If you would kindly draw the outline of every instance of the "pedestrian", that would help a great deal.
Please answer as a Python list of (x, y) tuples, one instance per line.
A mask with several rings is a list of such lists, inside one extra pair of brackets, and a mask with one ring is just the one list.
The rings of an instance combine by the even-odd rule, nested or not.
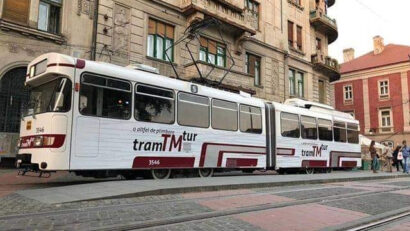
[(406, 140), (403, 140), (402, 144), (403, 146), (401, 150), (402, 151), (404, 163), (403, 164), (403, 172), (405, 173), (409, 173), (408, 163), (410, 154), (410, 146), (409, 148), (406, 144)]
[(401, 171), (400, 170), (399, 166), (400, 167), (401, 166), (402, 171), (404, 168), (403, 169), (403, 164), (402, 159), (403, 161), (403, 155), (401, 151), (401, 145), (397, 145), (393, 153), (393, 165), (397, 168), (397, 172)]
[(385, 162), (386, 171), (388, 172), (392, 172), (392, 162), (393, 156), (392, 152), (393, 153), (392, 149), (389, 145), (385, 144), (385, 150), (383, 154), (384, 154)]
[(372, 167), (373, 173), (377, 173), (378, 161), (378, 157), (377, 152), (375, 146), (375, 141), (373, 140), (370, 145), (369, 150), (371, 156), (372, 162)]

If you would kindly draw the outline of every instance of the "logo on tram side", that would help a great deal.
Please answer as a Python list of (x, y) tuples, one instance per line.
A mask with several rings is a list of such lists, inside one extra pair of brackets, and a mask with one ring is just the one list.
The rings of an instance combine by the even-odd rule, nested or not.
[(313, 145), (312, 148), (314, 150), (302, 150), (302, 156), (313, 157), (321, 157), (322, 155), (322, 151), (326, 151), (328, 149), (328, 145), (320, 145), (322, 146)]
[(161, 134), (162, 139), (163, 138), (162, 142), (145, 141), (141, 141), (137, 139), (136, 138), (133, 142), (133, 150), (136, 151), (144, 151), (171, 152), (175, 150), (179, 151), (180, 152), (182, 148), (182, 144), (186, 141), (193, 142), (196, 140), (198, 134), (194, 133), (190, 133), (185, 131), (180, 135), (168, 134)]

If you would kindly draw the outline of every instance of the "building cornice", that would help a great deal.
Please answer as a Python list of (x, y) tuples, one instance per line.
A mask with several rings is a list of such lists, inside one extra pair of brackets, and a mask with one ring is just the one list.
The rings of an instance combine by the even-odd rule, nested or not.
[(397, 73), (407, 72), (410, 71), (410, 62), (403, 62), (405, 63), (401, 63), (393, 65), (386, 66), (360, 71), (344, 74), (342, 74), (341, 79), (332, 83), (333, 84), (350, 81), (355, 80), (366, 79), (390, 74)]

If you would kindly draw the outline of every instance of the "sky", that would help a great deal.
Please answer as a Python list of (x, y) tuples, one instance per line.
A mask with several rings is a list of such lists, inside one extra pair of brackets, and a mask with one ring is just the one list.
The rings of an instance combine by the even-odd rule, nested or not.
[(390, 43), (410, 46), (410, 0), (336, 0), (336, 4), (329, 8), (328, 14), (331, 18), (335, 18), (338, 25), (339, 36), (337, 40), (329, 46), (329, 55), (339, 61), (339, 63), (343, 63), (343, 49), (350, 48), (355, 48), (355, 58), (363, 55), (373, 50), (373, 37), (379, 35), (384, 38), (385, 46)]

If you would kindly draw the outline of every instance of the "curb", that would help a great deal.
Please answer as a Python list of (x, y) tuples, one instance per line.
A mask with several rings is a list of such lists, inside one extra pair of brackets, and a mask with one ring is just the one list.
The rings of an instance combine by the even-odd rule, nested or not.
[(170, 194), (188, 193), (195, 192), (219, 191), (224, 190), (248, 189), (255, 188), (263, 188), (285, 186), (303, 185), (312, 184), (321, 184), (328, 183), (347, 182), (358, 181), (375, 180), (390, 179), (403, 178), (410, 177), (410, 175), (395, 175), (391, 176), (372, 176), (349, 178), (324, 179), (308, 180), (287, 181), (277, 182), (268, 182), (258, 183), (238, 184), (217, 185), (203, 186), (180, 187), (149, 190), (141, 192), (129, 193), (119, 195), (103, 197), (81, 200), (71, 202), (89, 201), (105, 199), (109, 199), (128, 198), (133, 197), (154, 196)]
[[(370, 224), (374, 222), (380, 221), (387, 218), (397, 216), (406, 213), (410, 212), (410, 207), (405, 207), (405, 208), (394, 210), (368, 217), (363, 218), (353, 221), (349, 222), (349, 223), (325, 228), (320, 230), (321, 231), (335, 231), (352, 230), (350, 229), (357, 230), (367, 230), (367, 228), (363, 227), (362, 229), (361, 226), (364, 226)], [(403, 218), (397, 218), (393, 220), (398, 220)], [(385, 223), (388, 224), (390, 223)], [(384, 224), (379, 224), (382, 225)]]

